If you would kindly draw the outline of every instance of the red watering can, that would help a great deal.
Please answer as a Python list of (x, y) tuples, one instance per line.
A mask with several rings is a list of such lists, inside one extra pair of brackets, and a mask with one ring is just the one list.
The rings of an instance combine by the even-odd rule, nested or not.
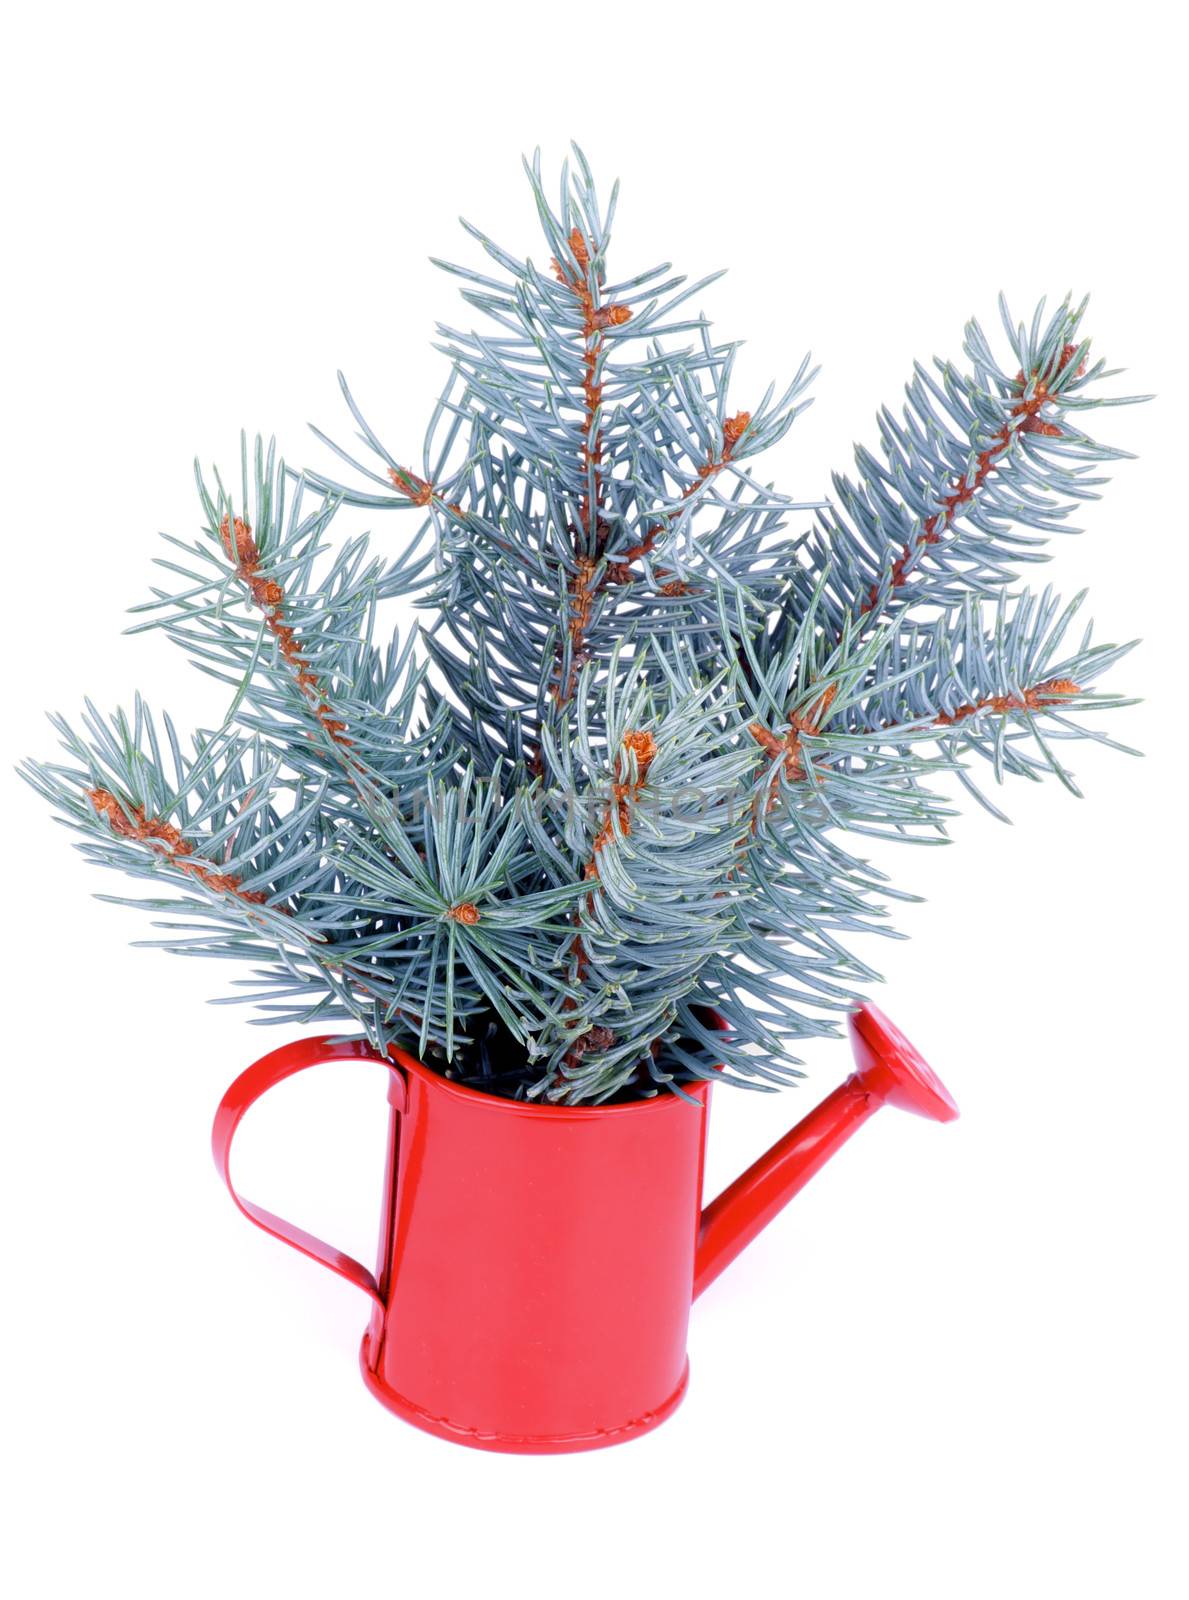
[[(260, 1227), (347, 1278), (372, 1297), (372, 1315), (361, 1346), (362, 1375), (374, 1395), (404, 1419), (443, 1438), (484, 1449), (529, 1453), (572, 1451), (619, 1443), (653, 1429), (677, 1408), (687, 1384), (686, 1334), (690, 1304), (873, 1112), (886, 1103), (943, 1122), (959, 1114), (948, 1092), (901, 1033), (873, 1006), (864, 1006), (849, 1019), (857, 1071), (703, 1210), (699, 1209), (711, 1085), (690, 1086), (692, 1101), (673, 1095), (602, 1108), (541, 1105), (499, 1098), (452, 1083), (394, 1046), (387, 1060), (362, 1040), (309, 1039), (274, 1050), (244, 1072), (224, 1095), (212, 1129), (215, 1160), (240, 1210)], [(384, 1207), (376, 1272), (237, 1194), (228, 1171), (232, 1138), (244, 1113), (267, 1089), (308, 1066), (343, 1059), (375, 1059), (388, 1069), (390, 1118)]]

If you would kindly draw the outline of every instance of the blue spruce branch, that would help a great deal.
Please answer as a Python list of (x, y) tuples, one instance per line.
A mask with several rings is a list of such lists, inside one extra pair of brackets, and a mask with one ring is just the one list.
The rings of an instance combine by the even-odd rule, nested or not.
[[(1000, 361), (976, 322), (966, 329), (964, 365), (916, 366), (902, 413), (880, 412), (878, 451), (861, 448), (830, 502), (792, 498), (758, 475), (758, 457), (781, 441), (809, 401), (812, 367), (742, 403), (731, 393), (737, 345), (718, 341), (697, 304), (714, 277), (690, 284), (667, 265), (616, 278), (610, 241), (617, 193), (604, 206), (579, 151), (551, 199), (537, 158), (525, 165), (546, 247), (540, 266), (466, 225), (484, 269), (443, 264), (484, 326), (437, 330), (450, 369), (417, 458), (387, 448), (340, 377), (358, 441), (347, 449), (318, 431), (350, 478), (287, 469), (271, 444), (241, 450), (238, 493), (198, 473), (202, 530), (193, 542), (172, 538), (134, 628), (161, 628), (232, 697), (221, 724), (183, 747), (169, 719), (88, 711), (79, 730), (56, 719), (67, 759), (23, 769), (96, 862), (151, 881), (165, 949), (247, 964), (232, 993), (270, 1024), (345, 1019), (382, 1047), (398, 1041), (449, 1075), (494, 1093), (586, 1104), (672, 1091), (701, 1076), (768, 1090), (799, 1078), (798, 1047), (828, 1032), (875, 971), (854, 949), (866, 933), (897, 937), (889, 906), (911, 897), (862, 857), (864, 838), (944, 844), (955, 779), (994, 811), (981, 778), (1054, 776), (1077, 792), (1063, 755), (1072, 739), (1108, 740), (1086, 717), (1128, 703), (1099, 684), (1124, 651), (1073, 631), (1080, 603), (1012, 589), (1016, 566), (1047, 558), (1047, 542), (1103, 484), (1102, 466), (1124, 455), (1082, 431), (1082, 413), (1111, 404), (1083, 333), (1084, 302), (1017, 326), (1002, 308), (1009, 354)], [(342, 508), (413, 513), (412, 535), (377, 556), (367, 535), (331, 540)], [(385, 601), (407, 599), (427, 620), (405, 640), (380, 628)]]

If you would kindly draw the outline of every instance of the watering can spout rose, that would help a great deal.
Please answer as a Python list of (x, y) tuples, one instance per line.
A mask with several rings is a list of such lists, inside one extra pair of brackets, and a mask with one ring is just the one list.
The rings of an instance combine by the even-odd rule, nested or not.
[[(690, 1305), (874, 1111), (887, 1104), (945, 1123), (959, 1114), (948, 1092), (904, 1036), (873, 1006), (863, 1006), (849, 1018), (856, 1071), (703, 1210), (701, 1197), (711, 1085), (686, 1086), (689, 1092), (599, 1108), (531, 1104), (480, 1093), (449, 1080), (394, 1046), (382, 1057), (364, 1039), (313, 1038), (280, 1048), (248, 1068), (227, 1091), (214, 1120), (213, 1145), (217, 1166), (241, 1211), (257, 1225), (346, 1278), (371, 1296), (372, 1312), (360, 1353), (364, 1380), (377, 1398), (405, 1419), (443, 1438), (481, 1448), (536, 1453), (589, 1449), (628, 1440), (655, 1427), (677, 1407), (687, 1386), (686, 1332)], [(380, 1062), (388, 1071), (389, 1134), (376, 1271), (239, 1195), (228, 1164), (234, 1133), (247, 1109), (269, 1088), (304, 1068), (327, 1062), (360, 1059)]]

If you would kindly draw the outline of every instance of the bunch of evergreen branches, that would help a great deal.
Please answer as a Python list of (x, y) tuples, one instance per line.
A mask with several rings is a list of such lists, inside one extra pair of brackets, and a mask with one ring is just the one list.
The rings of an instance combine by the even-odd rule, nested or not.
[[(186, 743), (142, 703), (106, 719), (89, 704), (80, 731), (56, 718), (67, 760), (23, 768), (99, 862), (153, 881), (152, 897), (128, 902), (163, 914), (168, 949), (247, 964), (236, 990), (274, 1023), (352, 1019), (380, 1047), (394, 1040), (456, 1077), (492, 1092), (575, 1104), (634, 1098), (709, 1074), (761, 1088), (797, 1077), (796, 1041), (829, 1032), (871, 971), (849, 946), (855, 934), (888, 931), (886, 899), (905, 898), (857, 853), (862, 836), (940, 842), (950, 810), (934, 779), (951, 770), (984, 802), (970, 769), (1072, 782), (1058, 755), (1063, 741), (1092, 736), (1083, 714), (1127, 702), (1093, 687), (1122, 652), (1073, 626), (1080, 602), (1011, 588), (1017, 563), (1036, 562), (1120, 454), (1082, 431), (1083, 413), (1108, 404), (1075, 306), (1016, 325), (1002, 304), (1006, 359), (971, 322), (961, 365), (916, 366), (901, 413), (880, 412), (878, 450), (861, 449), (830, 503), (796, 502), (755, 477), (754, 466), (808, 404), (809, 367), (743, 409), (728, 396), (736, 350), (688, 307), (704, 288), (660, 269), (617, 279), (608, 260), (614, 192), (605, 211), (578, 150), (551, 205), (536, 161), (526, 166), (546, 243), (547, 265), (521, 261), (469, 226), (491, 263), (486, 273), (450, 265), (485, 331), (440, 330), (452, 376), (431, 417), (419, 472), (386, 449), (343, 387), (366, 457), (332, 446), (350, 469), (350, 485), (285, 467), (270, 445), (244, 446), (239, 492), (197, 473), (204, 527), (194, 542), (167, 537), (169, 584), (138, 609), (234, 694), (224, 720)], [(418, 530), (393, 560), (371, 556), (366, 536), (332, 549), (327, 530), (342, 504), (413, 514)], [(377, 637), (379, 607), (406, 596), (433, 618), (407, 640)]]

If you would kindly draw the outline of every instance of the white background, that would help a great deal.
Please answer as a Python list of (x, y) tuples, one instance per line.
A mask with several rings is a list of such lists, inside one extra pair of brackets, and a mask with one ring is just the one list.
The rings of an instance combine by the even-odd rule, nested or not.
[[(901, 914), (912, 941), (882, 949), (881, 1003), (930, 1057), (964, 1110), (949, 1129), (890, 1114), (878, 1118), (695, 1308), (690, 1397), (662, 1430), (627, 1447), (571, 1458), (500, 1458), (444, 1445), (395, 1421), (364, 1392), (355, 1364), (364, 1298), (240, 1220), (209, 1164), (208, 1120), (230, 1077), (279, 1037), (205, 1004), (222, 974), (124, 945), (144, 924), (87, 896), (122, 888), (76, 858), (33, 794), (5, 779), (6, 1026), (3, 1317), (9, 1588), (17, 1596), (644, 1595), (1182, 1596), (1185, 1457), (1183, 902), (1185, 464), (1182, 44), (1157, 6), (795, 7), (382, 7), (210, 5), (25, 8), (6, 49), (5, 724), (9, 755), (52, 752), (43, 709), (126, 703), (137, 685), (186, 723), (214, 716), (222, 700), (161, 637), (122, 639), (123, 608), (146, 595), (158, 530), (195, 527), (190, 457), (234, 463), (238, 428), (274, 430), (291, 458), (325, 464), (306, 419), (349, 433), (333, 379), (339, 365), (393, 447), (414, 453), (443, 373), (432, 324), (469, 315), (428, 254), (477, 260), (455, 217), (469, 216), (515, 251), (543, 255), (518, 158), (540, 141), (553, 172), (574, 135), (604, 178), (625, 180), (613, 257), (621, 275), (668, 258), (692, 274), (732, 268), (704, 299), (722, 334), (746, 336), (736, 391), (741, 407), (812, 348), (825, 365), (816, 400), (771, 464), (786, 488), (818, 494), (921, 355), (957, 353), (966, 316), (993, 322), (1001, 285), (1021, 315), (1040, 293), (1092, 290), (1095, 348), (1129, 369), (1117, 390), (1158, 392), (1151, 406), (1102, 416), (1101, 432), (1138, 452), (1052, 568), (1064, 592), (1089, 584), (1104, 638), (1146, 637), (1116, 679), (1145, 700), (1111, 722), (1144, 761), (1088, 746), (1075, 760), (1085, 802), (1051, 784), (1010, 790), (1011, 829), (968, 811), (948, 851), (898, 853), (892, 868), (928, 901)], [(239, 1173), (245, 1190), (370, 1259), (376, 1228), (384, 1097), (369, 1068), (349, 1066), (288, 1085), (244, 1127)], [(808, 1086), (780, 1097), (718, 1095), (708, 1184), (722, 1184), (848, 1070), (842, 1043), (815, 1049)], [(377, 527), (384, 549), (413, 526), (398, 518)]]

